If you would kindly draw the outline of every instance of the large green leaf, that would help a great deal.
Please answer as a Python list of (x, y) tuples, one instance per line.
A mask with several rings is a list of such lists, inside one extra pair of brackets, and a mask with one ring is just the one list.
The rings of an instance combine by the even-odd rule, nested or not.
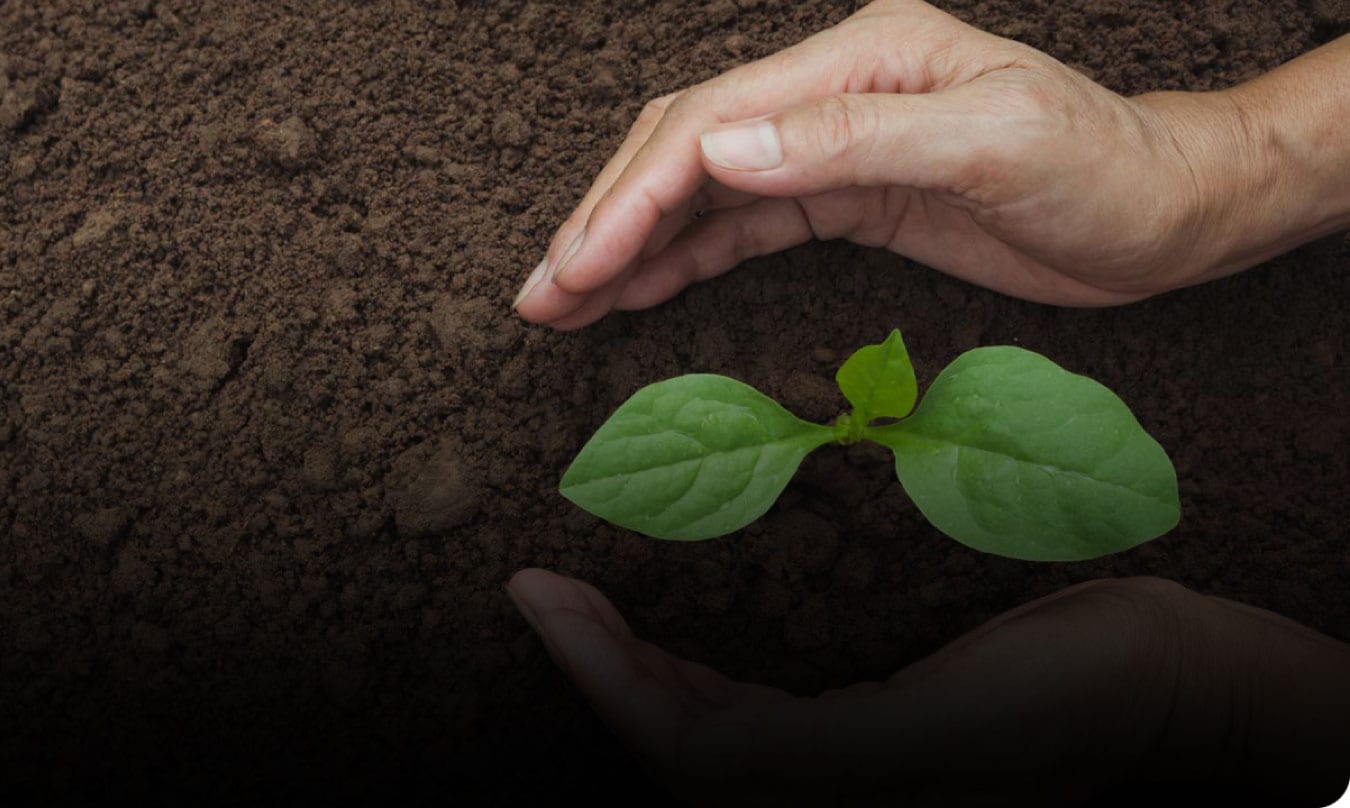
[(872, 418), (885, 417), (900, 418), (910, 413), (917, 397), (917, 382), (911, 362), (899, 330), (893, 330), (883, 343), (864, 347), (855, 352), (841, 367), (836, 375), (836, 380), (842, 392), (854, 407), (853, 420), (865, 424)]
[(1086, 559), (1124, 550), (1165, 533), (1179, 522), (1179, 504), (1175, 472), (1164, 450), (1140, 426), (1123, 402), (1108, 389), (1089, 378), (1069, 373), (1041, 355), (1003, 345), (967, 351), (941, 373), (910, 420), (869, 431), (868, 436), (894, 449), (898, 477), (923, 514), (944, 533), (975, 549), (1024, 560), (1061, 561)]
[(577, 505), (609, 521), (656, 538), (694, 540), (720, 536), (747, 525), (765, 513), (781, 493), (807, 453), (835, 437), (829, 428), (804, 422), (750, 386), (723, 376), (694, 374), (663, 381), (639, 390), (602, 425), (562, 477), (561, 492)]

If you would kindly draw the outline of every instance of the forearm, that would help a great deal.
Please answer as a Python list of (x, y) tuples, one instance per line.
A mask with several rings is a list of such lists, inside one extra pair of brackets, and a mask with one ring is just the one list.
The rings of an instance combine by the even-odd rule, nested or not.
[(1178, 279), (1179, 287), (1241, 271), (1319, 237), (1350, 228), (1350, 110), (1350, 39), (1349, 35), (1298, 58), (1268, 74), (1230, 90), (1210, 93), (1155, 93), (1135, 100), (1160, 112), (1162, 120), (1167, 121), (1194, 195), (1181, 226), (1194, 237), (1198, 252), (1190, 276)]

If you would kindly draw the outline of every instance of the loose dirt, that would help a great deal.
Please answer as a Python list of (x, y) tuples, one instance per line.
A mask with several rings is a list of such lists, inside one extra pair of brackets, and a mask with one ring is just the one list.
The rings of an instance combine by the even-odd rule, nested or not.
[[(0, 802), (7, 796), (99, 797), (127, 788), (212, 798), (424, 795), (444, 800), (635, 796), (651, 787), (552, 666), (501, 589), (513, 570), (538, 565), (591, 580), (617, 602), (641, 635), (738, 677), (807, 692), (885, 676), (1005, 609), (1085, 578), (1151, 574), (1274, 610), (1350, 641), (1350, 475), (1346, 346), (1350, 245), (1332, 237), (1244, 275), (1122, 309), (1061, 311), (999, 297), (884, 253), (829, 242), (756, 261), (661, 308), (564, 335), (525, 325), (508, 311), (513, 293), (645, 101), (781, 48), (847, 15), (854, 3), (777, 0), (537, 3), (170, 2), (166, 0), (0, 0)], [(903, 496), (884, 453), (861, 447), (817, 452), (767, 518), (734, 537), (700, 544), (656, 543), (597, 522), (555, 493), (561, 470), (595, 427), (638, 386), (686, 371), (722, 372), (756, 385), (805, 417), (829, 418), (843, 407), (830, 382), (838, 360), (900, 326), (925, 383), (962, 349), (1006, 342), (1037, 350), (1116, 389), (1176, 459), (1184, 519), (1169, 537), (1091, 564), (1034, 565), (979, 555), (934, 533)], [(1258, 74), (1348, 29), (1345, 4), (1320, 0), (1206, 0), (1202, 2), (955, 0), (941, 4), (977, 25), (1044, 49), (1117, 91), (1220, 88)]]

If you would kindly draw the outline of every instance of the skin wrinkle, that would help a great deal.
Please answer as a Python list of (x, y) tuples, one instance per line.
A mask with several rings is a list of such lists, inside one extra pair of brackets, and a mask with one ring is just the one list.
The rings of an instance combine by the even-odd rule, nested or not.
[[(910, 212), (916, 197), (911, 192), (896, 190), (892, 190), (884, 195), (884, 212), (889, 221), (893, 222), (890, 228), (888, 236), (874, 246), (879, 246), (898, 243), (901, 233), (910, 222)], [(923, 205), (923, 197), (918, 197), (920, 204)]]
[[(1179, 132), (1173, 127), (1162, 127), (1155, 125), (1151, 127), (1156, 135), (1155, 142), (1167, 145), (1173, 158), (1172, 162), (1182, 167), (1187, 201), (1180, 206), (1181, 211), (1202, 211), (1206, 208), (1200, 203), (1206, 196), (1202, 189), (1198, 171), (1189, 151), (1181, 142)], [(1198, 234), (1203, 231), (1197, 218), (1194, 224), (1184, 229), (1192, 232), (1193, 237), (1192, 244), (1199, 241)], [(1146, 125), (1154, 119), (1141, 115), (1140, 119)], [(1156, 275), (1167, 273), (1156, 269), (1147, 274)], [(1153, 278), (1146, 276), (1143, 280), (1152, 282)]]

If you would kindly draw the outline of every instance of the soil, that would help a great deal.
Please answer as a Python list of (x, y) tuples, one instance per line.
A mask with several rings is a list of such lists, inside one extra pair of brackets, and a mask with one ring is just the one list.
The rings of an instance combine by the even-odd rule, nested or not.
[[(0, 797), (99, 798), (127, 789), (212, 798), (420, 795), (509, 802), (654, 794), (649, 783), (553, 667), (501, 589), (513, 570), (538, 565), (590, 580), (615, 600), (642, 636), (734, 675), (807, 693), (890, 674), (999, 612), (1074, 582), (1102, 576), (1157, 575), (1282, 613), (1350, 641), (1350, 467), (1346, 347), (1350, 242), (1334, 236), (1234, 278), (1116, 310), (1061, 310), (1005, 299), (880, 252), (827, 242), (760, 260), (648, 313), (614, 316), (576, 334), (556, 334), (513, 318), (509, 300), (644, 102), (790, 44), (848, 15), (855, 3), (775, 0), (536, 3), (199, 3), (162, 0), (0, 0)], [(654, 542), (598, 522), (557, 495), (556, 483), (570, 457), (611, 410), (641, 385), (687, 371), (721, 372), (754, 384), (805, 417), (830, 418), (842, 408), (830, 382), (839, 359), (901, 326), (924, 383), (964, 348), (1006, 342), (1034, 349), (1117, 390), (1177, 462), (1184, 512), (1178, 530), (1137, 550), (1094, 562), (1041, 566), (980, 555), (934, 533), (903, 496), (884, 454), (862, 447), (817, 452), (767, 518), (730, 539), (689, 544)], [(1350, 28), (1346, 4), (1332, 1), (954, 0), (940, 4), (977, 25), (1044, 49), (1119, 92), (1222, 88), (1260, 73)]]

